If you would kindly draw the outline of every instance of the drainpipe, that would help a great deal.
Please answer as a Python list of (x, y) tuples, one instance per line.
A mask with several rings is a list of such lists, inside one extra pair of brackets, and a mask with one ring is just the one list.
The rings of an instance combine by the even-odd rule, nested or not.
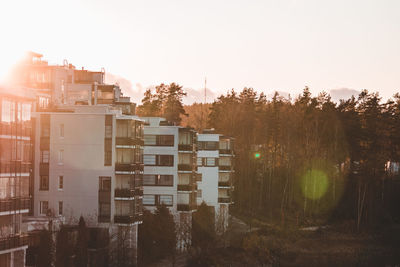
[(98, 91), (98, 87), (97, 82), (94, 82), (94, 105), (97, 105)]

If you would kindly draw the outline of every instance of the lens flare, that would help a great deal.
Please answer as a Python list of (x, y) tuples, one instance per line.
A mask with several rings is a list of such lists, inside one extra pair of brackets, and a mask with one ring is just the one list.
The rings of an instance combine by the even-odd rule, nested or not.
[(304, 196), (309, 199), (316, 200), (322, 198), (325, 194), (326, 193), (329, 186), (329, 181), (327, 175), (322, 171), (314, 169), (310, 169), (312, 170), (308, 170), (302, 178), (301, 188)]

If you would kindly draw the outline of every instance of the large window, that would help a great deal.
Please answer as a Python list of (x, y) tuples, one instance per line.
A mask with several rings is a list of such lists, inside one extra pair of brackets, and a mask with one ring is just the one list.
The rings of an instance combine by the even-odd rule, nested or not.
[(204, 166), (211, 167), (218, 166), (218, 160), (217, 158), (205, 157), (198, 157), (197, 160), (197, 166)]
[(14, 122), (15, 120), (15, 102), (14, 102), (7, 100), (3, 100), (2, 103), (2, 109), (1, 118), (2, 122)]
[(146, 206), (155, 206), (163, 204), (167, 206), (172, 206), (173, 204), (173, 196), (171, 195), (143, 195), (143, 205)]
[(40, 178), (40, 186), (39, 190), (46, 191), (50, 190), (49, 189), (49, 176), (43, 175), (41, 175)]
[(174, 156), (172, 155), (144, 155), (144, 164), (148, 166), (173, 166), (174, 162)]
[(119, 148), (117, 150), (116, 148), (117, 162), (117, 163), (124, 164), (130, 164), (134, 162), (134, 150), (129, 148), (128, 149), (124, 148), (125, 149)]
[(173, 186), (173, 175), (143, 175), (143, 185), (152, 186)]
[(174, 146), (174, 135), (145, 135), (144, 140), (144, 144), (148, 146)]

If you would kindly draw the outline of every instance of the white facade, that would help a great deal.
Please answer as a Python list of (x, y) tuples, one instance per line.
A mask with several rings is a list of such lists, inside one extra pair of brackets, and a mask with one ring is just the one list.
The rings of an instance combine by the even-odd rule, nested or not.
[(215, 219), (217, 232), (221, 233), (225, 231), (228, 225), (229, 207), (231, 203), (231, 192), (233, 188), (232, 184), (233, 166), (233, 161), (234, 157), (233, 150), (233, 142), (232, 138), (221, 136), (223, 135), (212, 133), (197, 134), (197, 146), (198, 144), (197, 160), (198, 172), (202, 175), (202, 180), (197, 182), (198, 186), (197, 203), (199, 206), (203, 201), (209, 206), (214, 207), (215, 215)]
[(196, 172), (195, 133), (192, 129), (170, 125), (163, 118), (153, 117), (143, 118), (146, 122), (144, 129), (144, 172), (143, 183), (144, 187), (143, 202), (143, 207), (153, 211), (159, 205), (163, 204), (168, 207), (173, 215), (178, 226), (178, 247), (183, 250), (190, 240), (187, 240), (187, 227), (191, 226), (192, 213), (196, 208)]

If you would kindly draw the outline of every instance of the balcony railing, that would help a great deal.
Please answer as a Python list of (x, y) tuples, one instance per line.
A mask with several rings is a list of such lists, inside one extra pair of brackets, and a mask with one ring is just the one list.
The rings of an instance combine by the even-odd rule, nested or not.
[(181, 151), (193, 151), (193, 145), (191, 144), (179, 144), (178, 146), (178, 150)]
[(230, 149), (219, 149), (219, 154), (232, 154), (232, 150)]
[(115, 171), (121, 171), (128, 172), (135, 171), (135, 166), (132, 164), (126, 164), (120, 163), (116, 163), (115, 166)]
[(141, 220), (141, 218), (139, 214), (135, 216), (133, 215), (115, 215), (114, 218), (114, 223), (126, 224), (130, 224), (135, 222)]
[(26, 235), (15, 235), (17, 236), (13, 236), (2, 238), (0, 240), (0, 250), (6, 250), (20, 247), (29, 245), (28, 244), (28, 236)]
[(219, 187), (230, 187), (231, 185), (230, 181), (219, 181), (218, 184)]
[(232, 170), (232, 166), (228, 165), (220, 165), (219, 168), (219, 170), (225, 170), (229, 171)]
[(218, 199), (218, 203), (231, 203), (231, 198), (229, 197), (219, 197)]
[(196, 209), (196, 205), (186, 204), (177, 204), (177, 210), (180, 211), (191, 211)]
[(196, 185), (194, 184), (178, 184), (178, 191), (194, 191), (196, 189)]
[(21, 210), (30, 209), (30, 198), (12, 198), (14, 199), (10, 199), (0, 200), (0, 212), (4, 212), (17, 210)]
[(188, 164), (178, 164), (178, 170), (181, 171), (192, 171), (193, 169), (192, 165)]
[(123, 188), (116, 188), (115, 191), (115, 197), (127, 198), (131, 198), (135, 196), (135, 191), (133, 189)]
[(141, 139), (130, 137), (116, 137), (116, 145), (130, 145), (128, 146), (137, 145), (144, 145), (144, 141)]

